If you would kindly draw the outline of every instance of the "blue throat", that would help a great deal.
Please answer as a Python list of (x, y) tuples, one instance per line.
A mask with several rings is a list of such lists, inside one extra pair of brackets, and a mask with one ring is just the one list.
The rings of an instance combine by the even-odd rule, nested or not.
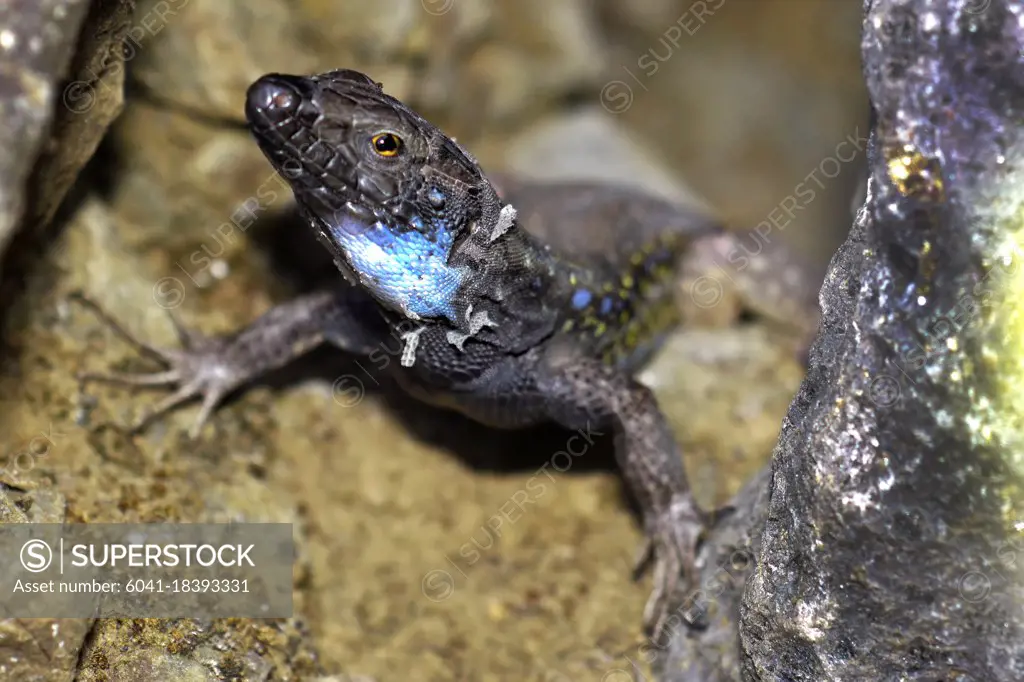
[(332, 240), (342, 251), (353, 268), (359, 273), (361, 281), (381, 302), (402, 312), (422, 318), (445, 318), (454, 324), (458, 323), (454, 302), (457, 291), (464, 281), (465, 274), (462, 268), (452, 268), (447, 264), (455, 236), (443, 223), (433, 223), (436, 228), (427, 233), (418, 217), (400, 233), (379, 222), (368, 224), (345, 214), (327, 227)]

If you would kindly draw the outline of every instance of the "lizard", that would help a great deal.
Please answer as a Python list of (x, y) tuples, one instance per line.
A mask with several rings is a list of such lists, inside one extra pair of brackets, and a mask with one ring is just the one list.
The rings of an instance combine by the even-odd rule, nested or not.
[[(457, 411), (490, 427), (512, 429), (551, 421), (569, 429), (591, 426), (615, 433), (615, 457), (625, 483), (641, 509), (645, 540), (637, 558), (636, 575), (653, 565), (654, 587), (643, 611), (644, 631), (660, 638), (680, 604), (680, 592), (696, 576), (696, 548), (716, 513), (701, 509), (693, 499), (679, 448), (652, 392), (634, 376), (679, 320), (677, 283), (680, 269), (731, 259), (740, 239), (707, 214), (636, 189), (598, 181), (531, 181), (486, 174), (470, 152), (359, 71), (341, 69), (310, 76), (267, 74), (248, 87), (244, 115), (260, 149), (289, 185), (300, 213), (340, 270), (338, 285), (276, 305), (246, 327), (228, 335), (207, 336), (175, 323), (181, 345), (160, 349), (135, 338), (88, 296), (79, 297), (122, 337), (167, 368), (150, 374), (84, 373), (79, 379), (176, 388), (132, 427), (133, 431), (188, 400), (202, 401), (189, 435), (195, 438), (225, 395), (323, 343), (364, 356), (394, 336), (405, 343), (401, 362), (388, 365), (398, 384), (416, 398)], [(784, 248), (765, 248), (750, 257), (750, 267), (733, 267), (734, 278), (757, 308), (781, 311), (781, 317), (813, 319), (817, 283)], [(765, 298), (780, 291), (762, 282), (787, 272), (786, 300), (803, 302), (787, 308)]]

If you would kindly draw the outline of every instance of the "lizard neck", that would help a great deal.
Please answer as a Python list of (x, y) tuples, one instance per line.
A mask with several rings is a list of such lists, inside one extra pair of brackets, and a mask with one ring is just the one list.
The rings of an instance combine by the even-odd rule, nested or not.
[(455, 298), (461, 320), (471, 321), (474, 316), (486, 315), (490, 323), (487, 329), (466, 329), (482, 341), (494, 344), (513, 354), (528, 349), (554, 333), (562, 313), (559, 303), (566, 278), (563, 265), (557, 256), (520, 226), (511, 207), (504, 206), (495, 218), (486, 212), (453, 251), (450, 264), (469, 273)]

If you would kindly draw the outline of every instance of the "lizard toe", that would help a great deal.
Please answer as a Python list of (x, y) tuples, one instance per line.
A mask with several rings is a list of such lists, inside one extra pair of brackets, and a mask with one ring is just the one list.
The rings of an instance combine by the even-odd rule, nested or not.
[(76, 375), (81, 387), (90, 382), (110, 383), (135, 387), (177, 387), (175, 391), (158, 402), (127, 427), (130, 433), (138, 433), (155, 419), (190, 400), (202, 397), (202, 406), (189, 432), (191, 438), (195, 439), (219, 402), (239, 384), (239, 377), (244, 375), (244, 368), (234, 367), (224, 359), (228, 342), (224, 339), (209, 337), (186, 328), (174, 315), (168, 313), (182, 347), (178, 349), (161, 348), (144, 342), (126, 330), (121, 323), (96, 302), (81, 292), (74, 292), (70, 298), (82, 304), (94, 313), (102, 323), (144, 355), (164, 365), (167, 369), (152, 372), (134, 373), (112, 372), (81, 372)]
[(689, 600), (684, 588), (695, 584), (699, 567), (697, 559), (697, 548), (703, 536), (707, 520), (706, 515), (696, 506), (690, 494), (675, 496), (668, 507), (651, 520), (648, 529), (648, 537), (652, 546), (654, 570), (654, 588), (645, 607), (643, 620), (645, 629), (659, 645), (667, 643), (663, 641), (674, 628), (690, 620), (685, 610)]

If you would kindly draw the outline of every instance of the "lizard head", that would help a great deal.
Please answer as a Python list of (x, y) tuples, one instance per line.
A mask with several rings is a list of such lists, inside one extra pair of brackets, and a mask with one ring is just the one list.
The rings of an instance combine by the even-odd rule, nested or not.
[(339, 70), (309, 77), (274, 74), (265, 75), (248, 88), (245, 112), (251, 130), (265, 156), (288, 183), (301, 210), (348, 280), (364, 288), (384, 305), (411, 318), (456, 318), (455, 298), (466, 272), (449, 264), (452, 250), (496, 196), (474, 159), (455, 142), (396, 99), (384, 93), (380, 84), (357, 71)]

